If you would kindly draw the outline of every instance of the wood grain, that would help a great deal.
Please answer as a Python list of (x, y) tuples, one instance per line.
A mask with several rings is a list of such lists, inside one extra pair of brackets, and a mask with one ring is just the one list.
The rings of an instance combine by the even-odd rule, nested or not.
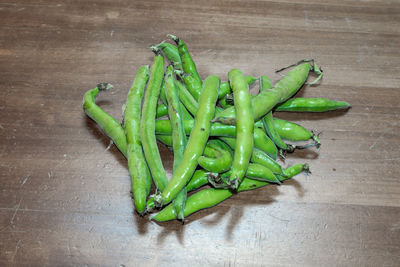
[[(0, 1), (0, 237), (0, 266), (157, 266), (179, 265), (212, 266), (400, 266), (400, 49), (400, 3), (396, 1), (313, 0), (261, 1), (130, 1), (126, 0), (68, 1)], [(313, 172), (311, 176), (301, 175), (281, 186), (272, 186), (236, 195), (217, 206), (190, 216), (187, 223), (171, 222), (157, 224), (135, 215), (129, 191), (130, 185), (126, 161), (115, 147), (107, 148), (109, 141), (82, 110), (81, 103), (84, 92), (102, 81), (111, 82), (115, 87), (111, 93), (98, 95), (98, 105), (117, 118), (121, 118), (121, 109), (136, 70), (142, 65), (152, 63), (152, 54), (146, 47), (165, 39), (166, 33), (174, 33), (186, 41), (202, 77), (215, 74), (226, 80), (228, 71), (235, 67), (255, 76), (268, 75), (276, 82), (280, 77), (273, 70), (305, 58), (315, 58), (326, 74), (320, 86), (305, 87), (298, 95), (308, 97), (324, 97), (351, 102), (351, 110), (320, 114), (278, 113), (278, 117), (298, 122), (308, 128), (323, 131), (321, 152), (299, 151), (288, 157), (284, 166), (307, 161)], [(160, 146), (167, 172), (171, 174), (172, 158), (168, 150)]]

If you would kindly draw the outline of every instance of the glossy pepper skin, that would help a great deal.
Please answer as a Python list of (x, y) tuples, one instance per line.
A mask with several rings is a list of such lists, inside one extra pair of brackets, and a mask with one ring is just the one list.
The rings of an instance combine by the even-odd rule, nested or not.
[(206, 78), (204, 82), (200, 97), (199, 108), (196, 114), (194, 125), (192, 130), (181, 162), (174, 173), (170, 181), (162, 193), (155, 196), (154, 201), (155, 199), (156, 206), (162, 206), (167, 204), (173, 200), (178, 193), (186, 184), (192, 176), (198, 164), (197, 162), (198, 158), (202, 155), (209, 136), (211, 125), (211, 119), (213, 118), (215, 111), (215, 106), (217, 99), (220, 80), (217, 76), (213, 75)]

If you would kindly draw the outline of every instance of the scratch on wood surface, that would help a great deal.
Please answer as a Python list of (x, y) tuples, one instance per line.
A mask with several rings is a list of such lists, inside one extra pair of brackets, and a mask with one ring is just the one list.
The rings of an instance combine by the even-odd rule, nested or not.
[(19, 247), (19, 243), (20, 245), (21, 240), (18, 240), (17, 244), (16, 245), (12, 259), (12, 262), (15, 262), (15, 258), (17, 254)]
[(21, 198), (16, 208), (15, 209), (15, 210), (11, 219), (10, 222), (11, 226), (14, 222), (14, 219), (20, 207), (20, 205), (22, 201), (23, 198)]
[(387, 158), (389, 159), (384, 159), (382, 160), (392, 161), (396, 161), (400, 160), (400, 158)]
[(21, 187), (29, 180), (30, 176), (29, 174), (23, 181), (24, 182), (22, 182), (20, 187)]
[(19, 230), (15, 230), (5, 231), (5, 229), (6, 229), (10, 226), (6, 226), (8, 227), (4, 227), (1, 231), (0, 229), (0, 232), (5, 233), (25, 233), (26, 231)]
[(392, 225), (391, 230), (392, 232), (400, 230), (400, 221)]
[(359, 248), (362, 249), (363, 249), (363, 241), (362, 234), (361, 223), (359, 223), (358, 226), (359, 242)]
[(391, 130), (391, 128), (387, 128), (375, 141), (369, 148), (369, 150), (372, 150), (374, 146), (379, 142), (377, 141), (380, 141), (386, 133), (390, 130)]
[(280, 218), (271, 214), (268, 214), (269, 216), (283, 222), (287, 222), (286, 223), (290, 222), (290, 220)]

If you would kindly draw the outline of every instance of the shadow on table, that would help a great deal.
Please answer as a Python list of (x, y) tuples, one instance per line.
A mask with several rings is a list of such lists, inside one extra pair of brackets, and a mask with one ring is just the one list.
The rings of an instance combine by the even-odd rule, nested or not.
[[(232, 241), (233, 234), (235, 229), (242, 219), (244, 214), (244, 210), (248, 207), (258, 205), (266, 206), (271, 204), (275, 201), (274, 197), (279, 195), (278, 185), (270, 185), (265, 187), (240, 193), (232, 196), (231, 198), (226, 200), (221, 204), (207, 209), (201, 210), (191, 215), (186, 220), (184, 224), (177, 220), (165, 222), (153, 222), (162, 227), (163, 227), (157, 238), (158, 244), (163, 244), (166, 238), (171, 234), (175, 234), (180, 244), (184, 245), (184, 232), (186, 227), (191, 224), (200, 220), (202, 224), (212, 227), (220, 224), (223, 219), (230, 215), (230, 219), (227, 223), (225, 239), (228, 241)], [(304, 196), (304, 191), (300, 183), (295, 180), (291, 179), (280, 186), (293, 186), (298, 193), (299, 198)]]
[(109, 153), (113, 154), (116, 159), (118, 162), (120, 164), (127, 167), (127, 162), (123, 154), (119, 151), (117, 147), (113, 144), (110, 146), (111, 142), (110, 138), (104, 134), (100, 127), (91, 119), (87, 116), (85, 116), (85, 124), (88, 129), (90, 129), (89, 132), (96, 139), (100, 141), (103, 145), (105, 150), (108, 150)]

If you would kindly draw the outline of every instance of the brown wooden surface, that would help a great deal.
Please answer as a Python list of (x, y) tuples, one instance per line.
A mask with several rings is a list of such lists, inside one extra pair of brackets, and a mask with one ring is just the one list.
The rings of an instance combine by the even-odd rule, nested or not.
[[(400, 261), (400, 66), (400, 3), (396, 1), (307, 1), (303, 0), (279, 1), (110, 1), (60, 1), (0, 0), (0, 265), (63, 266), (71, 265), (140, 266), (170, 265), (227, 266), (400, 266)], [(185, 226), (176, 221), (157, 224), (135, 215), (129, 193), (130, 187), (126, 161), (114, 146), (106, 151), (109, 141), (82, 111), (81, 103), (83, 94), (102, 80), (110, 82), (116, 87), (111, 92), (100, 95), (97, 103), (118, 119), (134, 74), (142, 64), (151, 64), (152, 54), (146, 47), (163, 40), (168, 32), (176, 34), (186, 41), (203, 78), (215, 73), (225, 80), (229, 68), (240, 67), (245, 74), (268, 75), (275, 81), (280, 78), (273, 71), (303, 58), (315, 58), (326, 74), (320, 86), (304, 88), (299, 95), (310, 97), (325, 97), (351, 102), (352, 110), (322, 114), (295, 114), (281, 113), (276, 116), (299, 122), (309, 128), (323, 131), (321, 153), (301, 151), (288, 156), (284, 166), (307, 161), (314, 173), (310, 176), (301, 175), (279, 187), (271, 186), (237, 195), (217, 206), (188, 217)], [(167, 149), (160, 147), (168, 172), (171, 173), (171, 157)]]

